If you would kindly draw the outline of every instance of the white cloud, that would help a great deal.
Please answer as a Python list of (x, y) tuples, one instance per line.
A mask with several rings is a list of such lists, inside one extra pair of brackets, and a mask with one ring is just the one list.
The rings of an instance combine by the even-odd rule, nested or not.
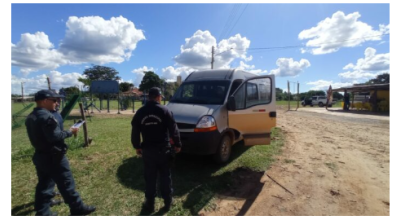
[(376, 54), (375, 48), (367, 47), (364, 53), (365, 57), (358, 59), (356, 64), (350, 63), (346, 65), (343, 69), (349, 71), (338, 74), (343, 80), (348, 81), (358, 80), (363, 82), (376, 77), (378, 75), (386, 72), (389, 73), (390, 67), (390, 53), (382, 54)]
[(41, 70), (53, 70), (57, 68), (61, 65), (67, 64), (68, 62), (61, 53), (54, 49), (54, 45), (50, 42), (48, 37), (45, 33), (41, 32), (36, 32), (35, 34), (31, 34), (27, 33), (21, 35), (21, 39), (16, 45), (12, 44), (11, 46), (12, 54), (12, 65), (20, 67), (20, 71), (26, 75), (31, 72)]
[(295, 61), (294, 62), (292, 58), (280, 58), (276, 61), (276, 65), (279, 67), (270, 71), (270, 74), (273, 74), (277, 76), (283, 76), (281, 77), (290, 76), (297, 76), (307, 68), (311, 66), (310, 62), (309, 61), (305, 59), (301, 59), (299, 62)]
[(63, 74), (57, 71), (51, 71), (47, 74), (43, 74), (35, 76), (30, 78), (22, 77), (21, 78), (15, 75), (11, 75), (11, 84), (12, 94), (21, 94), (21, 82), (24, 82), (24, 94), (28, 94), (37, 92), (39, 90), (44, 89), (48, 89), (47, 76), (50, 78), (51, 86), (52, 89), (58, 90), (63, 87), (77, 86), (79, 87), (83, 85), (82, 83), (78, 81), (78, 77), (84, 77), (79, 73), (75, 73), (77, 72)]
[(135, 87), (139, 87), (144, 76), (145, 75), (144, 72), (152, 71), (155, 72), (156, 70), (152, 67), (148, 68), (147, 66), (143, 66), (143, 67), (135, 69), (131, 71), (134, 75), (135, 77), (135, 81), (134, 79), (133, 83)]
[(178, 65), (185, 67), (197, 69), (209, 69), (211, 65), (211, 49), (213, 45), (215, 48), (214, 65), (214, 69), (229, 68), (230, 63), (237, 58), (242, 59), (248, 61), (252, 60), (252, 57), (247, 57), (246, 52), (250, 45), (250, 41), (246, 37), (242, 37), (238, 34), (228, 39), (223, 39), (217, 44), (215, 37), (208, 31), (199, 30), (194, 33), (192, 37), (185, 39), (185, 44), (181, 46), (181, 53), (174, 58)]
[(358, 80), (363, 82), (376, 77), (379, 74), (376, 74), (368, 72), (364, 72), (356, 70), (357, 71), (349, 71), (337, 74), (341, 77), (342, 81), (351, 82), (355, 80)]
[(379, 30), (375, 30), (369, 25), (357, 20), (362, 16), (357, 12), (346, 15), (341, 11), (338, 11), (332, 15), (332, 17), (319, 22), (316, 26), (306, 30), (301, 31), (297, 37), (301, 40), (305, 40), (309, 39), (306, 44), (307, 49), (301, 49), (302, 53), (307, 51), (313, 54), (323, 54), (335, 52), (344, 47), (354, 47), (359, 45), (366, 41), (378, 41), (382, 39), (382, 34), (385, 34), (389, 33), (390, 27), (389, 25), (379, 25)]
[[(332, 89), (349, 86), (351, 86), (354, 84), (352, 83), (334, 83), (333, 81), (319, 80), (318, 81), (308, 82), (305, 84), (310, 85), (314, 86), (309, 89), (312, 90), (322, 90), (326, 91), (328, 90), (330, 85), (332, 86)], [(356, 83), (355, 81), (354, 83)]]
[(247, 64), (242, 61), (240, 61), (240, 66), (236, 69), (239, 69), (252, 73), (259, 75), (262, 74), (266, 74), (267, 72), (267, 70), (257, 69), (255, 69), (255, 65), (249, 65)]
[(145, 39), (145, 37), (142, 30), (136, 29), (134, 23), (121, 16), (117, 17), (113, 17), (109, 20), (106, 20), (99, 16), (79, 17), (71, 16), (66, 23), (67, 28), (65, 39), (63, 39), (60, 45), (60, 51), (66, 55), (72, 62), (81, 63), (87, 62), (99, 64), (109, 63), (111, 62), (120, 63), (130, 58), (133, 50), (136, 48), (138, 42)]
[(40, 70), (56, 70), (60, 65), (86, 63), (103, 64), (112, 62), (119, 63), (129, 59), (136, 47), (138, 42), (145, 39), (142, 29), (136, 29), (134, 23), (121, 16), (119, 17), (112, 17), (109, 21), (97, 16), (81, 17), (70, 16), (66, 24), (67, 28), (65, 38), (61, 41), (59, 49), (55, 49), (53, 44), (49, 40), (48, 36), (42, 32), (37, 32), (34, 34), (26, 33), (21, 35), (21, 40), (15, 45), (11, 44), (12, 54), (12, 65), (20, 67), (20, 71), (25, 74)]
[(177, 76), (181, 76), (182, 82), (184, 81), (189, 74), (195, 71), (197, 71), (197, 69), (195, 69), (188, 67), (179, 67), (175, 68), (171, 66), (169, 66), (167, 67), (162, 69), (162, 77), (168, 82), (173, 82), (177, 81)]
[(241, 37), (240, 33), (236, 35), (227, 39), (224, 39), (219, 42), (218, 47), (218, 51), (216, 52), (215, 61), (215, 65), (214, 65), (216, 69), (226, 66), (229, 66), (232, 61), (237, 58), (242, 59), (247, 62), (252, 60), (253, 58), (252, 56), (246, 57), (247, 50), (250, 46), (250, 40), (249, 40), (245, 37)]
[(368, 47), (365, 51), (364, 56), (365, 54), (365, 59), (358, 59), (357, 63), (355, 66), (351, 63), (349, 63), (355, 67), (351, 68), (355, 70), (366, 71), (374, 71), (372, 72), (381, 71), (389, 71), (390, 67), (390, 55), (389, 53), (383, 54), (376, 54), (376, 50), (374, 48)]

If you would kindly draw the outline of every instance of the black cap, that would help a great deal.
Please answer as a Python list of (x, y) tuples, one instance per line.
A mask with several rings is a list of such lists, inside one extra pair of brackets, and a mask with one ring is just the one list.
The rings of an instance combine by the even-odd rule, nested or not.
[(65, 96), (60, 95), (55, 92), (51, 90), (41, 90), (39, 91), (35, 94), (35, 101), (44, 100), (42, 99), (51, 98), (61, 98)]
[(162, 97), (161, 89), (157, 87), (152, 87), (149, 91), (149, 96), (159, 96), (161, 95)]

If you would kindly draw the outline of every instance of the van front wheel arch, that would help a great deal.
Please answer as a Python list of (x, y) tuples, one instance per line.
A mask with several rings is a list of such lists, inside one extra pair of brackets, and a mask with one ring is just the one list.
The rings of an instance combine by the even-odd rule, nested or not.
[(221, 140), (216, 153), (214, 155), (214, 161), (220, 164), (225, 163), (229, 160), (231, 152), (232, 146), (232, 140), (230, 136), (231, 135), (225, 134), (221, 139)]

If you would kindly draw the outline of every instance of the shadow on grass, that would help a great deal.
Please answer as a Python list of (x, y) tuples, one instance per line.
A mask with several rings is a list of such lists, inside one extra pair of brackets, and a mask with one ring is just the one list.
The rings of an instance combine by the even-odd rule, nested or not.
[[(178, 154), (176, 161), (172, 169), (172, 178), (174, 191), (174, 195), (177, 205), (171, 208), (170, 214), (175, 213), (181, 204), (183, 209), (189, 210), (192, 215), (198, 215), (200, 210), (206, 207), (212, 198), (214, 198), (216, 193), (222, 194), (224, 196), (246, 199), (245, 205), (241, 208), (240, 215), (244, 215), (253, 202), (256, 197), (261, 190), (263, 184), (259, 185), (259, 181), (263, 173), (241, 168), (236, 168), (232, 171), (227, 172), (217, 175), (216, 172), (219, 171), (242, 155), (250, 147), (244, 147), (242, 141), (233, 146), (230, 161), (224, 165), (217, 165), (210, 156), (201, 156), (182, 154)], [(145, 185), (143, 174), (143, 162), (141, 158), (135, 157), (124, 160), (122, 164), (118, 169), (117, 176), (122, 184), (132, 189), (144, 191)], [(166, 213), (161, 210), (151, 215), (162, 215)], [(140, 215), (149, 215), (143, 209)], [(161, 197), (160, 192), (157, 196)]]
[(14, 207), (11, 211), (12, 216), (25, 216), (29, 214), (30, 213), (34, 212), (34, 206), (33, 208), (34, 202), (31, 202), (29, 203)]

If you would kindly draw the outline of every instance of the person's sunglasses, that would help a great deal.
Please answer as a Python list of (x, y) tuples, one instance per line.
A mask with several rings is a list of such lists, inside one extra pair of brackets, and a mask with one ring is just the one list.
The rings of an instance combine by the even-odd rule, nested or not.
[(59, 101), (56, 99), (49, 99), (48, 97), (48, 100), (50, 100), (54, 102), (54, 103)]

